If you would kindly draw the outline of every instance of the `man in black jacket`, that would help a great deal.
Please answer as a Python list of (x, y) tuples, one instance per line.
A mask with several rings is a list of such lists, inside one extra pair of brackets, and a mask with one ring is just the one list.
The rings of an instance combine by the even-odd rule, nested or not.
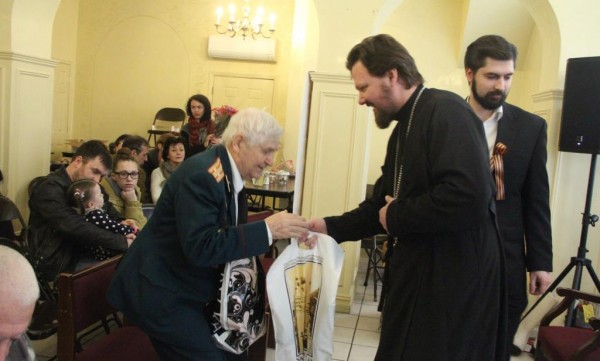
[(547, 152), (547, 126), (544, 119), (505, 102), (510, 89), (517, 56), (516, 47), (498, 35), (487, 35), (479, 38), (468, 46), (465, 56), (465, 71), (471, 90), (468, 102), (483, 123), (493, 164), (497, 187), (496, 198), (497, 218), (506, 260), (506, 276), (508, 295), (508, 346), (514, 356), (521, 352), (512, 342), (520, 321), (521, 315), (528, 303), (526, 274), (529, 270), (529, 294), (541, 295), (551, 284), (552, 258), (552, 241), (549, 202), (549, 186), (546, 166)]
[[(100, 228), (93, 224), (86, 222), (84, 217), (69, 205), (66, 191), (72, 182), (82, 179), (89, 179), (99, 182), (111, 167), (111, 158), (107, 148), (103, 143), (97, 140), (91, 140), (82, 144), (75, 153), (70, 164), (55, 171), (35, 183), (31, 192), (29, 203), (30, 208), (29, 231), (30, 252), (36, 268), (47, 280), (54, 281), (60, 272), (80, 269), (95, 262), (92, 258), (84, 252), (84, 246), (94, 246), (99, 245), (114, 250), (125, 251), (135, 236), (126, 237)], [(116, 212), (105, 195), (105, 208), (113, 218), (122, 219)]]

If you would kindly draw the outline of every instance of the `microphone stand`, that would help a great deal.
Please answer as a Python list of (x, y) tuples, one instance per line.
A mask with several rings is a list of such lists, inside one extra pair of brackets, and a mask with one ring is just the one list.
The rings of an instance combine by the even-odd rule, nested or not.
[[(592, 154), (586, 198), (584, 211), (582, 219), (582, 225), (580, 241), (576, 257), (572, 257), (569, 264), (559, 275), (556, 279), (540, 297), (528, 311), (521, 317), (521, 322), (531, 313), (547, 294), (553, 291), (570, 271), (575, 267), (575, 273), (571, 289), (580, 290), (583, 268), (585, 267), (592, 279), (598, 291), (600, 292), (600, 281), (593, 268), (590, 260), (586, 258), (587, 248), (586, 249), (588, 231), (589, 225), (595, 226), (595, 224), (600, 218), (594, 214), (590, 214), (590, 210), (592, 198), (597, 156), (596, 154)], [(565, 325), (572, 326), (574, 322), (574, 312), (575, 300), (568, 310)]]

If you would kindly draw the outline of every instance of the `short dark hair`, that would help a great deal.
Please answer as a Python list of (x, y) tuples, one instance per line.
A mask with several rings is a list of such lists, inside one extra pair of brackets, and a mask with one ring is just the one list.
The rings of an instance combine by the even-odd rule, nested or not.
[(101, 163), (107, 170), (112, 168), (112, 160), (108, 149), (102, 141), (98, 140), (88, 140), (80, 145), (75, 152), (72, 158), (73, 159), (79, 156), (81, 156), (84, 164), (85, 163), (98, 157)]
[(183, 144), (185, 150), (185, 142), (184, 138), (180, 137), (174, 137), (172, 138), (168, 138), (165, 142), (163, 146), (162, 153), (162, 159), (165, 161), (169, 160), (168, 159), (169, 150), (170, 146), (178, 144)]
[(363, 40), (352, 48), (347, 57), (346, 68), (351, 71), (353, 66), (359, 61), (363, 64), (371, 75), (379, 77), (383, 76), (386, 72), (392, 69), (396, 69), (400, 78), (404, 80), (407, 88), (417, 85), (421, 85), (424, 81), (423, 77), (419, 72), (413, 58), (404, 46), (391, 36), (386, 34), (379, 34), (379, 35), (368, 37)]
[(128, 134), (122, 134), (116, 138), (115, 143), (116, 144), (121, 143), (119, 142), (123, 142), (124, 139), (130, 135)]
[(502, 61), (511, 60), (516, 64), (517, 56), (518, 54), (516, 46), (509, 42), (504, 38), (498, 35), (485, 35), (480, 37), (468, 46), (464, 58), (464, 67), (470, 69), (475, 73), (479, 69), (484, 66), (488, 57), (493, 59)]
[(128, 148), (133, 151), (134, 150), (138, 153), (142, 152), (142, 147), (149, 147), (149, 145), (148, 141), (144, 138), (140, 136), (136, 135), (128, 135), (123, 141), (122, 147), (124, 147)]
[(186, 112), (189, 117), (193, 116), (192, 115), (191, 108), (191, 104), (192, 100), (198, 101), (199, 102), (203, 104), (204, 108), (204, 112), (200, 120), (204, 121), (212, 119), (211, 118), (212, 107), (210, 102), (207, 97), (201, 94), (195, 94), (188, 99), (186, 106)]

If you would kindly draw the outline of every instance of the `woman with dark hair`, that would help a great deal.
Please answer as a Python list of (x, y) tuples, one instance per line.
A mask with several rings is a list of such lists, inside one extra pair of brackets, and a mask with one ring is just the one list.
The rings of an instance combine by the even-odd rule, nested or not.
[(155, 205), (158, 201), (159, 197), (166, 182), (170, 176), (179, 166), (184, 161), (186, 153), (184, 145), (184, 139), (181, 137), (175, 137), (173, 138), (168, 138), (163, 146), (162, 155), (163, 161), (160, 166), (153, 171), (151, 175), (151, 189), (152, 200)]
[(215, 139), (215, 126), (211, 119), (211, 104), (207, 97), (201, 94), (197, 94), (190, 97), (187, 102), (186, 111), (189, 118), (187, 123), (182, 127), (181, 134), (185, 141), (186, 153), (187, 157), (206, 150), (212, 143)]
[(118, 152), (121, 148), (123, 144), (124, 139), (128, 137), (130, 135), (128, 134), (121, 134), (120, 136), (116, 138), (115, 142), (109, 144), (109, 150), (111, 154), (117, 154)]

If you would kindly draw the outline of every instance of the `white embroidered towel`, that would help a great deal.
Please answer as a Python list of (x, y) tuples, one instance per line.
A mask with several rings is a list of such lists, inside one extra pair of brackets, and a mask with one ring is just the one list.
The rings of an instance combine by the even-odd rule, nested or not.
[(335, 310), (335, 301), (344, 255), (343, 251), (330, 236), (315, 233), (318, 237), (317, 246), (312, 249), (299, 249), (296, 239), (292, 239), (291, 244), (276, 258), (267, 275), (267, 288), (276, 341), (276, 361), (328, 361), (332, 359), (333, 349), (333, 333)]

